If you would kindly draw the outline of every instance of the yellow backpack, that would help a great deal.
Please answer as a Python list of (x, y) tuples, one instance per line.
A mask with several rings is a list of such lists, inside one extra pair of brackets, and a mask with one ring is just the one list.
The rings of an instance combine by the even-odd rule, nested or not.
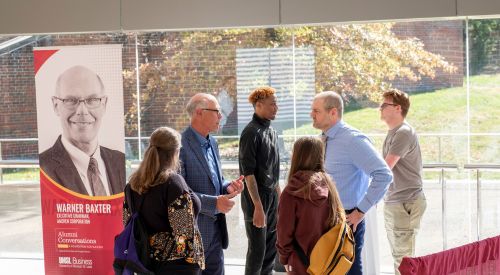
[(355, 257), (354, 248), (355, 243), (353, 234), (351, 228), (344, 222), (338, 224), (322, 235), (315, 245), (308, 260), (303, 251), (294, 239), (294, 248), (302, 262), (308, 267), (307, 272), (312, 275), (341, 274), (346, 274), (350, 269)]

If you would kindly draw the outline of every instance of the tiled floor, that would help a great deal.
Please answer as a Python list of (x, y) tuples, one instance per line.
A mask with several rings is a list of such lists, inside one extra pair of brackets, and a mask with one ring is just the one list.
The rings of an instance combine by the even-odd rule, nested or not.
[[(6, 275), (44, 275), (44, 268), (43, 259), (37, 259), (15, 258), (0, 258), (0, 266), (1, 274)], [(243, 265), (237, 261), (233, 263), (226, 264), (225, 269), (227, 275), (244, 275), (244, 265)], [(282, 275), (286, 273), (276, 272), (275, 275)], [(381, 273), (381, 275), (388, 275), (394, 273)], [(13, 254), (8, 256), (14, 256)]]
[[(39, 275), (44, 274), (42, 235), (41, 231), (42, 223), (40, 205), (40, 191), (38, 183), (19, 183), (15, 184), (6, 184), (0, 185), (0, 234), (0, 274), (31, 275)], [(228, 219), (231, 229), (231, 249), (225, 251), (226, 259), (226, 275), (235, 275), (244, 274), (244, 259), (240, 259), (243, 253), (240, 251), (246, 251), (246, 238), (240, 236), (245, 236), (243, 223), (240, 211), (233, 211), (232, 215), (236, 215)], [(382, 274), (390, 274), (391, 266), (384, 266), (382, 262)], [(387, 255), (380, 254), (380, 259)], [(24, 251), (20, 253), (14, 251)]]
[(14, 259), (0, 258), (0, 268), (2, 274), (9, 275), (44, 275), (44, 268), (43, 259)]
[[(8, 275), (44, 275), (44, 265), (42, 259), (12, 259), (0, 258), (0, 270), (2, 270), (1, 274)], [(244, 265), (226, 265), (225, 270), (227, 275), (244, 275)], [(278, 272), (274, 274), (286, 274), (284, 273)]]

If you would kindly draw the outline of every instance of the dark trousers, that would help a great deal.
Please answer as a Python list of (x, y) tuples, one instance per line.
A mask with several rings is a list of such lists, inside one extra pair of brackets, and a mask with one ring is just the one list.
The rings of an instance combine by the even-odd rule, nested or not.
[(201, 268), (197, 265), (199, 264), (191, 264), (186, 262), (185, 259), (180, 259), (178, 260), (168, 261), (160, 263), (158, 263), (157, 267), (154, 274), (159, 275), (179, 274), (180, 275), (200, 275), (201, 273)]
[(271, 274), (274, 266), (275, 259), (277, 255), (276, 243), (277, 233), (276, 235), (277, 214), (278, 198), (277, 193), (273, 192), (269, 193), (260, 194), (260, 198), (263, 206), (266, 217), (266, 227), (262, 228), (258, 228), (253, 225), (253, 205), (247, 209), (243, 209), (246, 214), (245, 227), (248, 240), (248, 248), (246, 258), (245, 275), (252, 275)]
[[(205, 270), (201, 273), (204, 275), (224, 275), (224, 258), (220, 230), (216, 229), (213, 237), (212, 242), (209, 247), (204, 248), (205, 262)], [(217, 223), (216, 226), (217, 228)]]
[(362, 261), (361, 257), (362, 249), (364, 244), (365, 224), (365, 220), (363, 219), (358, 225), (356, 231), (355, 233), (354, 231), (355, 245), (355, 260), (350, 270), (347, 274), (350, 275), (361, 275), (362, 273)]

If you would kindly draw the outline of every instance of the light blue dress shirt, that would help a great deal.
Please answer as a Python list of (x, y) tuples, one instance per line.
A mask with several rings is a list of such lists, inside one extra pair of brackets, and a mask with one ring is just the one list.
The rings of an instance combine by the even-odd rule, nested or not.
[(347, 124), (342, 121), (339, 121), (324, 133), (327, 137), (326, 146), (325, 165), (326, 171), (334, 180), (341, 200), (345, 209), (352, 209), (357, 207), (365, 213), (374, 205), (382, 199), (389, 186), (392, 181), (393, 176), (391, 171), (384, 160), (374, 147), (368, 137), (356, 129)]

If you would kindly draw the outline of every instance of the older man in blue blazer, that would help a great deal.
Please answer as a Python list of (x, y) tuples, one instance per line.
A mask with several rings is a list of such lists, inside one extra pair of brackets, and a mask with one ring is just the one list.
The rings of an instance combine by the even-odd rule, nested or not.
[(192, 97), (185, 108), (191, 119), (190, 126), (182, 133), (182, 146), (180, 154), (181, 164), (181, 173), (189, 186), (199, 197), (201, 201), (201, 209), (198, 218), (198, 226), (202, 236), (205, 255), (206, 268), (202, 273), (212, 275), (224, 274), (224, 262), (223, 249), (228, 248), (228, 236), (225, 213), (229, 212), (235, 204), (233, 198), (243, 190), (242, 176), (231, 182), (225, 181), (222, 173), (217, 141), (209, 134), (218, 130), (221, 117), (220, 107), (215, 97), (209, 94), (199, 93)]

